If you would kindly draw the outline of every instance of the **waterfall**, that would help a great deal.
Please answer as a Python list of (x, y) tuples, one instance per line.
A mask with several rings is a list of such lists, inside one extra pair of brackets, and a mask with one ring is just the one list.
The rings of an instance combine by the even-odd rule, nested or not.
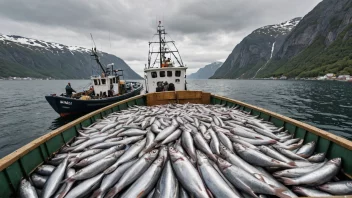
[(269, 59), (263, 66), (259, 68), (252, 79), (254, 79), (257, 75), (257, 73), (267, 65), (271, 59), (273, 55), (273, 53), (275, 46), (276, 40), (272, 45), (271, 54)]

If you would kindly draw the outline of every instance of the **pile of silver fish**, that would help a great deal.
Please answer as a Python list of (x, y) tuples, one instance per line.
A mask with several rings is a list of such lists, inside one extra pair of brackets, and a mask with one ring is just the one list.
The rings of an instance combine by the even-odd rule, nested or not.
[(113, 113), (80, 131), (78, 135), (70, 145), (65, 146), (47, 162), (39, 167), (29, 178), (22, 180), (19, 190), (19, 197), (30, 198), (34, 197), (51, 198), (103, 197), (110, 198), (115, 197), (132, 198), (136, 197), (175, 198), (184, 198), (191, 197), (200, 198), (217, 197), (222, 198), (253, 197), (287, 197), (310, 196), (320, 197), (335, 195), (352, 195), (352, 181), (339, 178), (341, 158), (327, 160), (324, 153), (314, 153), (316, 142), (309, 142), (304, 144), (302, 139), (296, 138), (282, 128), (277, 127), (271, 123), (260, 119), (236, 108), (219, 105), (185, 104), (168, 104), (148, 107), (144, 106), (133, 106), (125, 110)]

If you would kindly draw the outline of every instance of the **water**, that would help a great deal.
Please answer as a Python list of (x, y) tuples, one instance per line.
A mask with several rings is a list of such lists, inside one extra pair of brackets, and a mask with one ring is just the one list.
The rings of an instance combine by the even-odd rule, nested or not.
[[(188, 90), (201, 90), (228, 97), (261, 107), (315, 126), (352, 140), (352, 83), (324, 81), (280, 81), (258, 80), (188, 80)], [(62, 93), (68, 81), (64, 80), (57, 80), (55, 81), (0, 81), (0, 158), (10, 153), (31, 141), (64, 124), (76, 118), (75, 117), (65, 118), (60, 118), (45, 100), (44, 96), (51, 93)], [(89, 80), (70, 80), (74, 89), (81, 90), (89, 85)]]

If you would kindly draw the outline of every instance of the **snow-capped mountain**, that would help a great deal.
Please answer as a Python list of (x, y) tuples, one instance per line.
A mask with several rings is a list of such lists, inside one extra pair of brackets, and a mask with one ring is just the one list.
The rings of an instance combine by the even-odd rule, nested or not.
[(51, 50), (49, 51), (58, 50), (68, 50), (72, 52), (90, 52), (90, 49), (85, 48), (76, 46), (67, 46), (62, 44), (50, 42), (28, 38), (23, 37), (14, 35), (0, 35), (0, 41), (4, 44), (12, 43), (20, 46), (27, 47), (27, 48), (37, 50), (41, 48), (44, 50)]
[(295, 27), (302, 18), (298, 17), (278, 24), (268, 25), (257, 29), (247, 36), (237, 45), (229, 56), (219, 69), (215, 73), (211, 78), (227, 78), (231, 79), (236, 78), (256, 78), (258, 72), (265, 68), (271, 59), (277, 52), (280, 48), (286, 37)]
[[(98, 67), (90, 55), (90, 49), (76, 46), (67, 46), (62, 44), (40, 40), (14, 35), (0, 35), (0, 76), (6, 77), (11, 76), (28, 77), (26, 76), (35, 77), (71, 78), (87, 78), (94, 73), (95, 74), (100, 71)], [(101, 61), (105, 65), (113, 62), (115, 64), (115, 68), (124, 69), (124, 76), (129, 79), (140, 79), (141, 77), (136, 73), (121, 59), (113, 55), (102, 52)]]
[(299, 23), (302, 18), (300, 17), (298, 17), (291, 20), (286, 21), (279, 24), (271, 25), (269, 25), (259, 28), (252, 33), (266, 34), (270, 34), (273, 36), (274, 36), (278, 34), (286, 34), (292, 31), (293, 28)]

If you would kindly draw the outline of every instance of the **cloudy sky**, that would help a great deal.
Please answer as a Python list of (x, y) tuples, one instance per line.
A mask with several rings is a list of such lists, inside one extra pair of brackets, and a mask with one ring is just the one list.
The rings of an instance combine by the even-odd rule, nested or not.
[(91, 48), (92, 44), (90, 37), (91, 32), (99, 49), (115, 55), (123, 59), (137, 72), (142, 76), (144, 65), (147, 61), (148, 42), (156, 31), (156, 22), (161, 20), (170, 36), (174, 40), (181, 53), (184, 63), (190, 68), (188, 73), (192, 73), (205, 65), (218, 60), (225, 60), (234, 47), (247, 35), (257, 28), (267, 25), (279, 23), (299, 16), (303, 16), (315, 7), (321, 0), (43, 0), (0, 0), (0, 34), (13, 34), (48, 41)]

